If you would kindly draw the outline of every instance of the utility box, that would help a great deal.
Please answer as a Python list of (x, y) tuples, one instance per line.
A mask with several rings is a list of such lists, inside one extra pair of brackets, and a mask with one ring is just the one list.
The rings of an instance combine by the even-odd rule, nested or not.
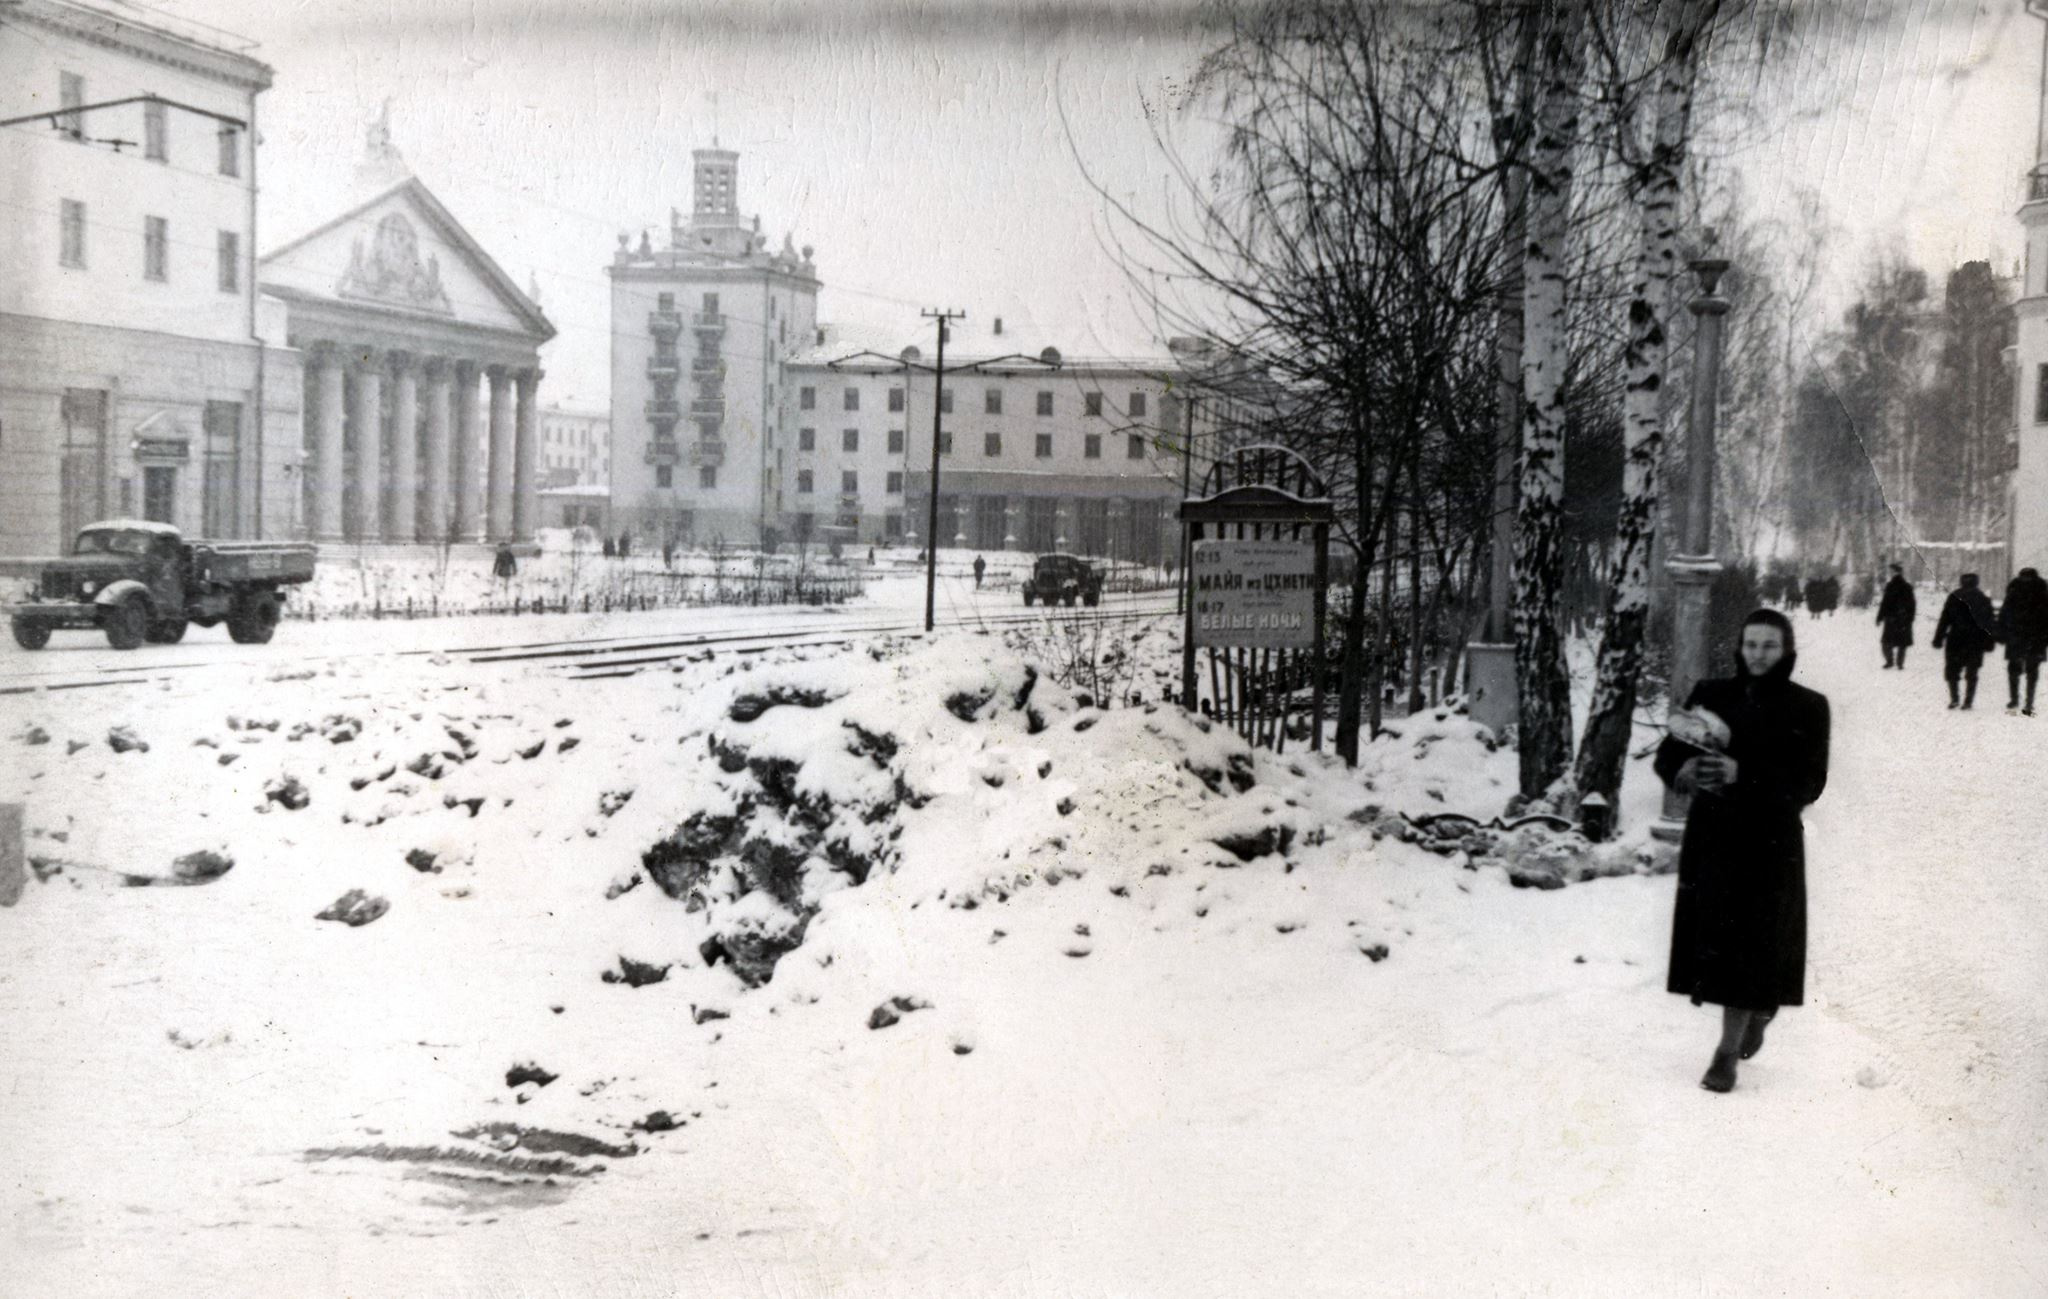
[(1468, 645), (1467, 681), (1470, 718), (1493, 732), (1497, 739), (1504, 737), (1508, 729), (1517, 724), (1519, 713), (1513, 644), (1473, 643)]

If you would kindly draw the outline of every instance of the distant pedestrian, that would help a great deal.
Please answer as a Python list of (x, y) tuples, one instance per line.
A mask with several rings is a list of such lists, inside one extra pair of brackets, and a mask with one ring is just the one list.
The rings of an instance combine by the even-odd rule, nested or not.
[(1904, 578), (1902, 566), (1894, 563), (1877, 610), (1876, 621), (1882, 627), (1881, 642), (1886, 668), (1904, 669), (1907, 649), (1913, 644), (1912, 628), (1916, 610), (1916, 600), (1911, 584)]
[(1802, 585), (1796, 577), (1788, 574), (1781, 579), (1780, 588), (1781, 602), (1786, 609), (1795, 613), (1801, 609), (1804, 602)]
[(493, 569), (493, 578), (507, 584), (516, 574), (517, 569), (516, 560), (509, 542), (502, 541), (497, 544), (494, 556)]
[[(2009, 583), (1999, 615), (1999, 630), (2005, 642), (2009, 691), (2008, 712), (2018, 710), (2026, 716), (2034, 716), (2037, 686), (2044, 657), (2048, 657), (2048, 583), (2033, 567), (2025, 567)], [(2025, 684), (2024, 703), (2022, 707), (2020, 688), (2023, 677)]]
[(616, 557), (616, 548), (613, 540), (607, 533), (602, 540), (602, 554), (607, 559), (612, 559)]
[(1830, 574), (1823, 579), (1824, 595), (1824, 612), (1830, 616), (1840, 607), (1842, 595), (1840, 576)]
[(1989, 599), (1980, 588), (1978, 574), (1966, 573), (1960, 576), (1958, 588), (1947, 596), (1930, 645), (1944, 651), (1944, 676), (1948, 687), (1949, 709), (1972, 709), (1984, 656), (1997, 643), (1997, 622)]
[(982, 586), (986, 565), (984, 558), (978, 554), (973, 561), (972, 569), (974, 576), (976, 589)]
[(867, 562), (869, 566), (873, 566), (876, 561), (876, 552), (874, 547), (870, 546), (867, 553)]
[(1826, 609), (1827, 595), (1827, 579), (1817, 576), (1807, 579), (1804, 585), (1805, 604), (1811, 619), (1818, 619)]
[(617, 548), (617, 556), (622, 559), (626, 558), (630, 555), (631, 543), (630, 532), (622, 532), (619, 537)]
[(1762, 1047), (1765, 1029), (1781, 1006), (1802, 1004), (1808, 920), (1801, 810), (1818, 799), (1827, 784), (1830, 719), (1828, 699), (1789, 680), (1797, 660), (1792, 625), (1780, 612), (1759, 608), (1742, 625), (1733, 677), (1697, 683), (1656, 754), (1655, 769), (1665, 784), (1693, 796), (1682, 840), (1667, 991), (1723, 1007), (1721, 1038), (1700, 1086), (1723, 1093), (1735, 1087), (1737, 1060), (1753, 1057)]

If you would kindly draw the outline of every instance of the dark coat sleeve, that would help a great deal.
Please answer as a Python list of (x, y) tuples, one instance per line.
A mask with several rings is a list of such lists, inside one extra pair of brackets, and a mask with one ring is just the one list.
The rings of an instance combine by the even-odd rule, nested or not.
[(1831, 721), (1830, 709), (1826, 697), (1809, 691), (1788, 705), (1788, 722), (1770, 747), (1751, 754), (1739, 769), (1736, 788), (1743, 799), (1794, 812), (1818, 800), (1827, 785)]
[(1958, 622), (1958, 610), (1959, 598), (1952, 594), (1944, 603), (1931, 642), (1932, 647), (1939, 648), (1943, 646), (1952, 626)]

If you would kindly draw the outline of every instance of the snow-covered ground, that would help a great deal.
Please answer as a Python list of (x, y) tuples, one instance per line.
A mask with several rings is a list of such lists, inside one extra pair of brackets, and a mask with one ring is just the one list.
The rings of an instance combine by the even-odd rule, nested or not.
[[(1393, 813), (1498, 812), (1514, 765), (1456, 715), (1402, 721), (1354, 773), (1314, 754), (1257, 754), (1169, 708), (1094, 708), (1030, 666), (1000, 628), (698, 659), (630, 678), (575, 682), (533, 662), (482, 665), (435, 654), (201, 663), (150, 686), (0, 697), (0, 800), (23, 800), (44, 878), (0, 918), (0, 1276), (20, 1295), (435, 1295), (2038, 1294), (2048, 1283), (2048, 1008), (2048, 871), (2039, 827), (2041, 723), (1988, 710), (1947, 713), (1933, 655), (1887, 673), (1864, 618), (1801, 621), (1802, 675), (1835, 701), (1834, 780), (1809, 819), (1813, 936), (1808, 1006), (1782, 1016), (1731, 1096), (1699, 1090), (1717, 1018), (1662, 991), (1673, 877), (1635, 868), (1656, 789), (1639, 763), (1624, 797), (1632, 838), (1598, 856), (1605, 879), (1519, 889), (1497, 861), (1402, 843)], [(1147, 699), (1178, 661), (1167, 616), (1132, 644)], [(361, 927), (314, 918), (355, 889), (389, 908)], [(948, 581), (956, 609), (1010, 607)]]

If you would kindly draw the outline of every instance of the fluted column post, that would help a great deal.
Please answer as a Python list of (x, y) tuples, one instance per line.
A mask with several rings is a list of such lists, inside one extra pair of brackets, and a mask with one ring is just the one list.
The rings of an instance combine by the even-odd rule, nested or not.
[(518, 371), (516, 377), (516, 441), (513, 466), (512, 531), (514, 538), (524, 541), (532, 539), (537, 522), (537, 490), (536, 463), (538, 454), (537, 387), (543, 373), (535, 367)]
[(382, 452), (383, 421), (382, 405), (383, 356), (374, 349), (360, 348), (354, 352), (353, 385), (354, 456), (353, 539), (361, 543), (381, 540)]
[(479, 364), (465, 361), (456, 364), (455, 410), (456, 426), (452, 447), (457, 483), (454, 500), (456, 540), (468, 542), (480, 538), (479, 509), (481, 502), (481, 426), (479, 406)]
[(422, 540), (438, 544), (448, 539), (449, 532), (451, 424), (450, 413), (452, 366), (443, 358), (429, 358), (426, 362), (424, 474), (423, 508), (421, 516)]
[(511, 397), (511, 372), (503, 365), (492, 365), (487, 368), (489, 387), (489, 453), (487, 470), (488, 490), (486, 513), (486, 538), (492, 542), (511, 538), (513, 494), (512, 462), (514, 447), (513, 411)]
[(418, 440), (418, 357), (401, 352), (392, 354), (395, 384), (392, 404), (391, 461), (388, 476), (390, 496), (385, 515), (385, 537), (392, 542), (408, 543), (418, 540)]
[(316, 392), (313, 414), (313, 475), (308, 491), (308, 518), (311, 535), (319, 541), (336, 541), (343, 537), (342, 505), (344, 478), (345, 373), (339, 349), (328, 343), (317, 343), (312, 350)]

